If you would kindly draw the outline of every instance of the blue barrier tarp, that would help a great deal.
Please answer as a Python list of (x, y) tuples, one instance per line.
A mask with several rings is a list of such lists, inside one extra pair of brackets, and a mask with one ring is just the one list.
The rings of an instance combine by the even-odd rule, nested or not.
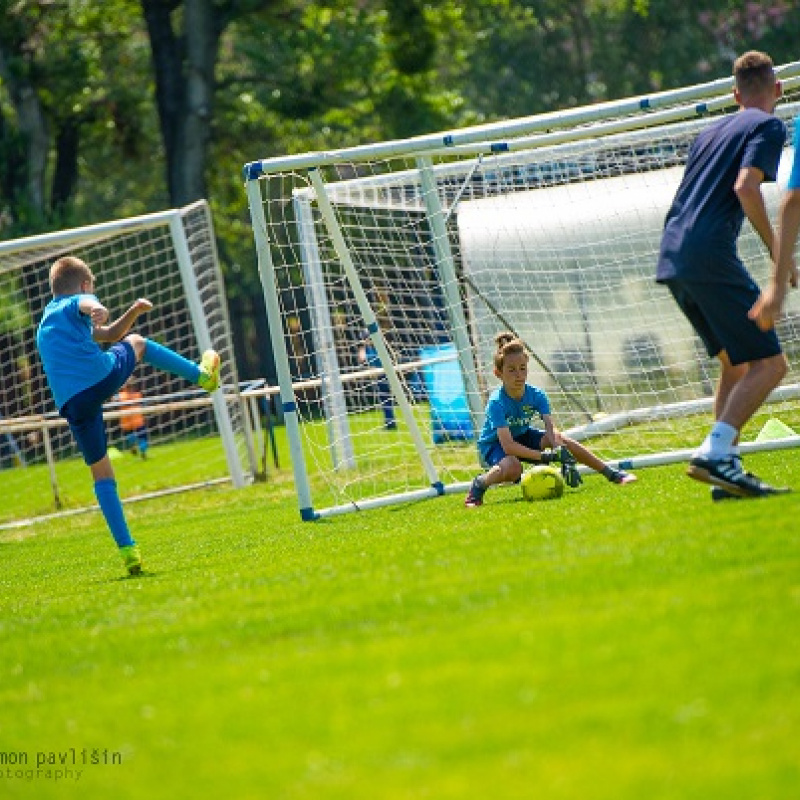
[(466, 440), (475, 438), (462, 374), (458, 363), (456, 348), (452, 343), (420, 349), (420, 358), (424, 362), (447, 358), (424, 364), (422, 371), (430, 406), (433, 440), (436, 444), (451, 440)]

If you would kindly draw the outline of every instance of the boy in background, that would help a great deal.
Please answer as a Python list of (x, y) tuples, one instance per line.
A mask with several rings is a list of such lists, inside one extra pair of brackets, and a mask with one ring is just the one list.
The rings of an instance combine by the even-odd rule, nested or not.
[(147, 425), (142, 409), (143, 396), (137, 385), (135, 378), (132, 376), (129, 380), (120, 390), (117, 398), (122, 405), (121, 411), (126, 412), (120, 419), (120, 425), (126, 445), (130, 450), (132, 455), (140, 455), (142, 459), (146, 460), (149, 447), (149, 441)]

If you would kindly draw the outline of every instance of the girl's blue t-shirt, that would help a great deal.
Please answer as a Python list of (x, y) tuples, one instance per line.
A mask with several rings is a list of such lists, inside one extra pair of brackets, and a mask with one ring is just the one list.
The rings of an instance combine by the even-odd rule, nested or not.
[(90, 317), (79, 310), (79, 302), (86, 297), (98, 302), (94, 295), (79, 294), (56, 297), (47, 305), (37, 331), (37, 346), (43, 365), (48, 384), (53, 395), (56, 407), (60, 410), (72, 397), (101, 381), (110, 373), (114, 363), (113, 355), (103, 350), (93, 339), (93, 329)]
[(478, 448), (482, 451), (498, 440), (498, 428), (508, 427), (513, 438), (519, 436), (532, 427), (535, 418), (550, 414), (549, 399), (544, 391), (536, 387), (526, 384), (522, 397), (518, 400), (509, 396), (501, 385), (493, 391), (487, 403), (484, 422), (478, 441)]

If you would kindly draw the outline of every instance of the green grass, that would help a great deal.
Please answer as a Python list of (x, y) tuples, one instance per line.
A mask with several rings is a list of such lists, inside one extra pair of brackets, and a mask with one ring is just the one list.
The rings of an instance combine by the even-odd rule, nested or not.
[[(198, 483), (214, 478), (224, 478), (229, 474), (223, 449), (217, 437), (161, 444), (153, 448), (145, 462), (125, 451), (113, 464), (123, 497), (130, 497), (176, 486)], [(4, 497), (0, 510), (0, 523), (57, 512), (49, 471), (46, 464), (34, 464), (23, 468), (0, 470), (0, 491)], [(90, 474), (82, 458), (77, 456), (57, 461), (55, 467), (57, 485), (62, 511), (96, 505)]]
[[(125, 580), (100, 516), (89, 514), (0, 534), (0, 754), (27, 754), (28, 767), (1, 765), (0, 798), (267, 798), (274, 799), (525, 798), (601, 800), (793, 798), (800, 787), (800, 495), (713, 505), (705, 488), (686, 479), (678, 466), (643, 471), (637, 484), (618, 488), (595, 476), (559, 501), (525, 504), (514, 487), (491, 491), (483, 509), (466, 510), (457, 496), (309, 523), (301, 523), (290, 488), (278, 482), (240, 490), (214, 489), (132, 505), (127, 513), (150, 567), (147, 577)], [(39, 753), (57, 754), (72, 748), (121, 753), (122, 764), (79, 764), (80, 780), (24, 779)], [(748, 466), (767, 477), (800, 486), (796, 453), (750, 456)]]

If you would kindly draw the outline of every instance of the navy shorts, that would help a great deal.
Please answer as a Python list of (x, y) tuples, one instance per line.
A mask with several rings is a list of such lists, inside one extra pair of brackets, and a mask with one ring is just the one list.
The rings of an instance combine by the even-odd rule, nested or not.
[(108, 352), (114, 355), (115, 363), (111, 371), (103, 380), (72, 397), (60, 410), (60, 415), (68, 421), (71, 430), (86, 464), (91, 466), (103, 458), (107, 451), (107, 442), (102, 410), (103, 403), (119, 391), (135, 369), (137, 363), (134, 349), (126, 340), (113, 345)]
[(755, 282), (751, 286), (719, 283), (702, 283), (671, 279), (664, 281), (684, 314), (702, 341), (709, 356), (717, 356), (722, 350), (726, 351), (732, 366), (778, 355), (783, 352), (775, 330), (763, 331), (747, 315), (761, 293)]
[[(482, 467), (489, 468), (499, 463), (506, 455), (499, 441), (495, 441), (487, 446), (483, 451), (479, 451), (479, 459)], [(541, 443), (545, 436), (545, 431), (534, 429), (529, 429), (520, 435), (513, 437), (516, 442), (530, 449), (541, 450)]]

